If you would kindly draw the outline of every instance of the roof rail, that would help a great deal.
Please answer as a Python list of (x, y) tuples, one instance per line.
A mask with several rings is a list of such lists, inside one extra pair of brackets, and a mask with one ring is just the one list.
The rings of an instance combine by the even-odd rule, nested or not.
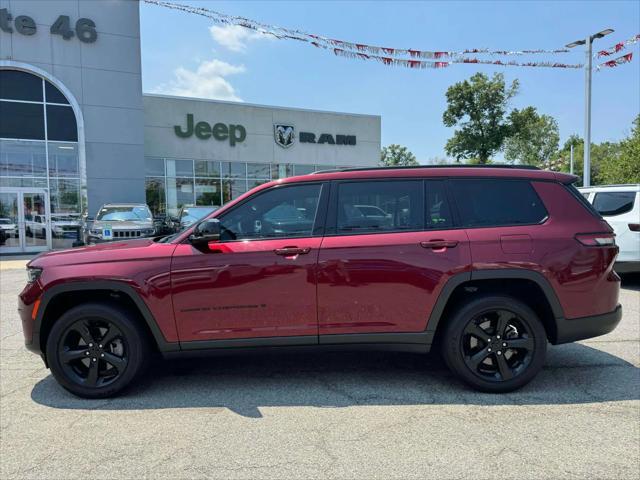
[(504, 164), (496, 165), (497, 164), (480, 165), (454, 164), (452, 165), (427, 165), (405, 166), (364, 167), (357, 167), (343, 168), (329, 169), (312, 172), (311, 174), (331, 173), (357, 171), (382, 170), (414, 169), (425, 169), (448, 168), (488, 168), (511, 169), (541, 170), (538, 167), (529, 165), (508, 165)]

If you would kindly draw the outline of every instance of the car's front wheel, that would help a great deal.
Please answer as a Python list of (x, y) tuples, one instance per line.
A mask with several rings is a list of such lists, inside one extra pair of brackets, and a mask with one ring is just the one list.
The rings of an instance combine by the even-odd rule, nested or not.
[(531, 308), (514, 298), (503, 296), (492, 296), (472, 300), (460, 308), (447, 323), (442, 342), (442, 353), (449, 368), (460, 378), (468, 384), (479, 390), (487, 392), (508, 392), (522, 387), (535, 377), (544, 364), (547, 344), (546, 332), (539, 318)]
[(53, 326), (47, 340), (46, 349), (47, 361), (56, 380), (67, 390), (79, 396), (87, 398), (103, 398), (115, 395), (127, 386), (142, 372), (148, 357), (148, 348), (146, 336), (138, 324), (129, 312), (109, 304), (90, 303), (77, 306), (65, 312)]

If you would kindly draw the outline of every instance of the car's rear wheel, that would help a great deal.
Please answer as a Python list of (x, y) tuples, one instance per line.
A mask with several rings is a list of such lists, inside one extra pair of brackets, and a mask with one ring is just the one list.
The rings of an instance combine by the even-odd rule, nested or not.
[(115, 306), (104, 304), (91, 303), (79, 305), (65, 312), (53, 326), (47, 340), (46, 351), (47, 361), (56, 380), (67, 390), (79, 396), (87, 398), (103, 398), (115, 395), (130, 384), (143, 370), (148, 356), (148, 348), (146, 336), (130, 313)]
[(468, 384), (479, 390), (487, 392), (507, 392), (520, 388), (532, 380), (542, 367), (545, 360), (547, 341), (545, 329), (534, 311), (526, 305), (514, 298), (503, 296), (492, 296), (476, 299), (466, 304), (455, 313), (448, 323), (443, 336), (442, 351), (445, 360), (450, 369), (460, 378)]

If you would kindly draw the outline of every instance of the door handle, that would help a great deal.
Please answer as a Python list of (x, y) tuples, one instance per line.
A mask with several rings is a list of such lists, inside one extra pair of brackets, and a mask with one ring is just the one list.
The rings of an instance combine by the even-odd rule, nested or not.
[(307, 254), (311, 251), (310, 247), (301, 248), (297, 247), (285, 247), (279, 248), (274, 250), (274, 254), (282, 256), (294, 256), (303, 254)]
[(440, 249), (453, 248), (457, 246), (459, 242), (456, 240), (443, 240), (437, 239), (439, 240), (433, 240), (420, 242), (420, 244), (423, 248)]

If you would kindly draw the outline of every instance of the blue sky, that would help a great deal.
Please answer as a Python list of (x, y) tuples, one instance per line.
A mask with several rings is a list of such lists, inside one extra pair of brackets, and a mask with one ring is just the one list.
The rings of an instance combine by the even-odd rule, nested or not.
[[(584, 70), (455, 65), (441, 70), (413, 70), (336, 57), (331, 53), (295, 41), (275, 40), (236, 27), (211, 30), (212, 22), (205, 18), (141, 3), (143, 91), (243, 101), (260, 104), (382, 115), (382, 144), (398, 143), (409, 147), (422, 163), (445, 156), (444, 145), (454, 131), (442, 125), (442, 114), (446, 107), (445, 94), (447, 87), (480, 71), (489, 74), (503, 72), (507, 81), (520, 79), (520, 94), (511, 102), (514, 107), (535, 106), (539, 112), (552, 115), (558, 121), (562, 142), (573, 132), (582, 135), (584, 126)], [(461, 50), (467, 48), (484, 48), (506, 50), (560, 48), (571, 41), (607, 28), (615, 28), (615, 33), (594, 43), (594, 49), (603, 49), (640, 32), (640, 1), (536, 2), (506, 1), (484, 2), (423, 2), (199, 1), (183, 1), (192, 5), (203, 6), (233, 15), (349, 41), (394, 47), (430, 50)], [(623, 53), (634, 52), (633, 62), (613, 69), (605, 69), (593, 74), (592, 141), (618, 140), (628, 134), (633, 119), (640, 111), (640, 46), (639, 42)], [(520, 60), (553, 60), (565, 63), (583, 63), (585, 56), (582, 46), (567, 54), (509, 57)]]

